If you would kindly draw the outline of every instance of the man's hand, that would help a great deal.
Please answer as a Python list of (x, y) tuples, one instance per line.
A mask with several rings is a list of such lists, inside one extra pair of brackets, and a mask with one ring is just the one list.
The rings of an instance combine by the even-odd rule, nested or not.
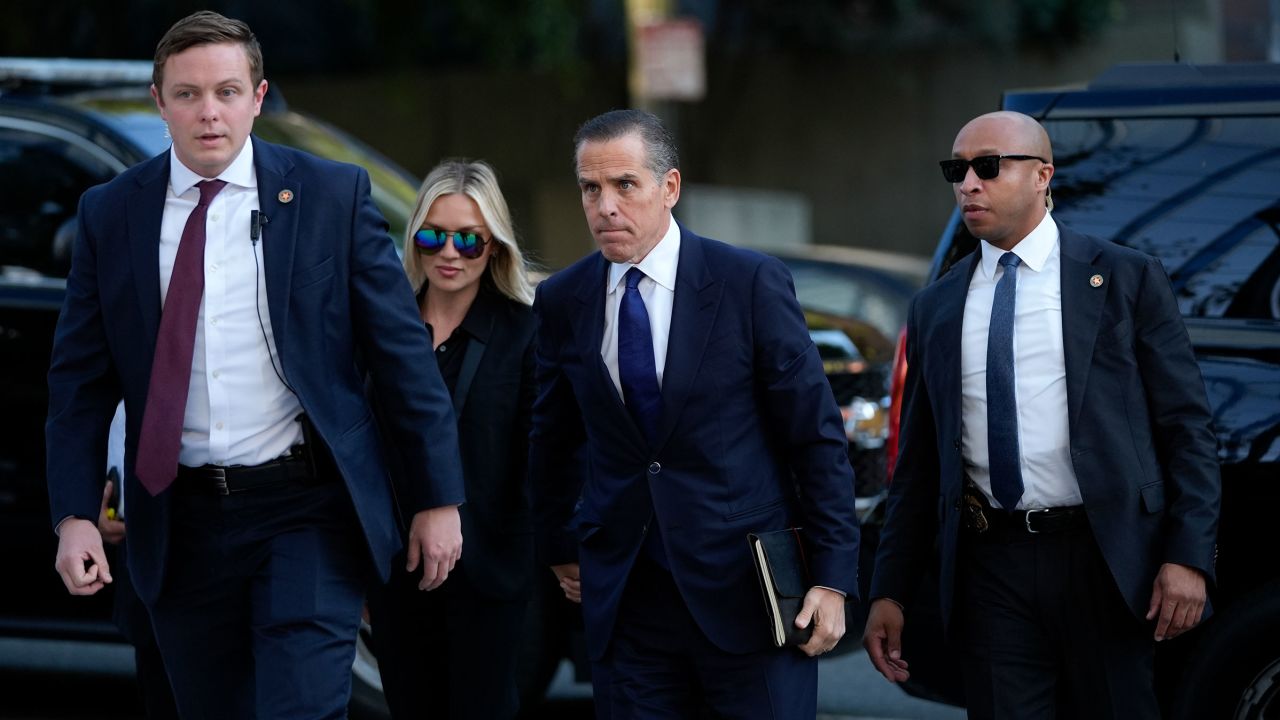
[(872, 602), (863, 638), (863, 644), (874, 667), (888, 680), (895, 683), (902, 682), (909, 678), (908, 663), (901, 658), (901, 636), (904, 623), (902, 608), (895, 602), (886, 598), (880, 598)]
[(61, 522), (59, 528), (59, 542), (55, 566), (69, 592), (74, 595), (93, 595), (113, 580), (104, 553), (101, 535), (93, 522), (79, 518), (69, 517)]
[(420, 590), (432, 590), (443, 584), (461, 555), (463, 541), (460, 525), (460, 517), (457, 504), (420, 511), (413, 516), (409, 533), (406, 571), (411, 572), (416, 570), (421, 559), (423, 568), (422, 578), (417, 585)]
[(551, 570), (557, 578), (559, 584), (567, 599), (576, 603), (581, 603), (581, 587), (578, 562), (551, 566)]
[(1206, 585), (1204, 575), (1197, 569), (1173, 563), (1165, 563), (1161, 567), (1153, 585), (1153, 591), (1146, 620), (1158, 619), (1153, 638), (1158, 642), (1175, 637), (1195, 627), (1201, 620), (1206, 600)]
[(114, 495), (114, 481), (108, 480), (105, 485), (97, 523), (97, 527), (104, 541), (111, 544), (116, 545), (125, 539), (126, 527), (124, 522), (115, 518), (114, 513), (108, 512), (111, 499)]
[(844, 607), (845, 597), (834, 590), (822, 587), (812, 587), (805, 595), (801, 609), (794, 622), (795, 626), (802, 629), (808, 626), (812, 620), (813, 631), (809, 640), (798, 648), (811, 658), (832, 650), (846, 632)]

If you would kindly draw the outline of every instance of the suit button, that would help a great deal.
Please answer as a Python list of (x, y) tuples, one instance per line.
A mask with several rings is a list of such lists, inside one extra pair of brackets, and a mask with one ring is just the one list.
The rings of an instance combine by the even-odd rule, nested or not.
[(957, 450), (961, 450), (962, 444), (960, 439), (956, 439), (953, 444), (955, 449)]
[(660, 463), (655, 461), (650, 464), (648, 468), (649, 474), (654, 475), (659, 474), (662, 470)]

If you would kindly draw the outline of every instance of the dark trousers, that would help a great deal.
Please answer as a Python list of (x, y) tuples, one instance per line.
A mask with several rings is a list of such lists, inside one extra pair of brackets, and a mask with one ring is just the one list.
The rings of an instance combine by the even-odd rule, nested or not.
[(288, 483), (225, 496), (184, 493), (175, 487), (168, 565), (160, 597), (151, 609), (154, 629), (183, 719), (230, 718), (251, 720), (345, 718), (351, 687), (351, 670), (364, 592), (372, 570), (368, 552), (342, 482), (333, 481), (321, 484)]
[(970, 718), (1033, 720), (1043, 718), (1134, 719), (1159, 717), (1153, 682), (1153, 628), (1133, 616), (1115, 584), (1088, 527), (1082, 527), (1054, 533), (1033, 535), (1018, 531), (994, 531), (988, 536), (966, 531), (961, 543), (956, 621), (965, 656), (965, 685)]
[(403, 552), (394, 560), (391, 581), (370, 592), (369, 605), (374, 644), (387, 703), (395, 720), (418, 720), (429, 717), (484, 720), (510, 720), (519, 710), (516, 675), (528, 599), (492, 599), (476, 589), (460, 564), (441, 587), (425, 593), (417, 588), (422, 568), (411, 574), (406, 572)]
[(138, 687), (148, 720), (175, 720), (179, 717), (170, 684), (152, 628), (151, 620), (147, 610), (135, 592), (126, 561), (127, 553), (123, 542), (112, 561), (114, 583), (113, 618), (124, 636), (135, 647), (135, 668)]
[(816, 715), (817, 661), (792, 648), (772, 649), (740, 655), (727, 653), (710, 642), (687, 609), (670, 573), (641, 554), (627, 582), (609, 649), (601, 664), (607, 673), (608, 712), (597, 715), (618, 720), (649, 718), (812, 718)]

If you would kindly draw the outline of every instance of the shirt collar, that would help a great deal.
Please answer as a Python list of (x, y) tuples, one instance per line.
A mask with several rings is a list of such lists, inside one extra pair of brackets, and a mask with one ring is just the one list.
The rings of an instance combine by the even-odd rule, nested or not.
[[(228, 167), (216, 177), (230, 184), (246, 188), (257, 188), (252, 140), (247, 140), (240, 152)], [(170, 155), (170, 186), (175, 196), (181, 196), (203, 180), (215, 178), (205, 178), (185, 166), (177, 156), (175, 151), (171, 146)]]
[[(1039, 224), (1030, 233), (1014, 246), (1012, 250), (1019, 258), (1022, 264), (1033, 271), (1038, 272), (1043, 269), (1059, 239), (1059, 232), (1050, 212), (1046, 212)], [(983, 239), (979, 242), (982, 252), (981, 268), (985, 277), (989, 279), (994, 277), (999, 259), (1006, 252)]]
[(638, 264), (624, 263), (611, 263), (608, 287), (608, 294), (612, 294), (620, 286), (627, 271), (633, 267), (639, 267), (644, 274), (660, 286), (672, 292), (675, 288), (681, 238), (680, 227), (670, 215), (668, 229), (662, 238)]
[(495, 314), (503, 296), (495, 289), (487, 285), (488, 281), (482, 279), (478, 292), (462, 321), (460, 328), (466, 331), (469, 335), (483, 343), (487, 343)]

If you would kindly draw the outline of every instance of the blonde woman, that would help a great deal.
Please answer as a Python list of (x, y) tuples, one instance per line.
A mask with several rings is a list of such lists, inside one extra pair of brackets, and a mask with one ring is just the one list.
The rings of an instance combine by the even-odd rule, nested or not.
[[(390, 584), (371, 598), (373, 631), (386, 696), (394, 718), (512, 718), (518, 710), (515, 672), (526, 604), (533, 591), (534, 556), (530, 520), (525, 488), (527, 441), (534, 392), (532, 344), (535, 323), (530, 309), (533, 293), (524, 256), (516, 241), (510, 214), (492, 167), (481, 161), (448, 160), (433, 169), (423, 183), (404, 243), (404, 266), (415, 292), (421, 316), (432, 334), (435, 357), (422, 360), (437, 363), (454, 401), (466, 487), (466, 503), (460, 508), (465, 549), (456, 569), (441, 588), (428, 592), (419, 591), (420, 573), (406, 573), (403, 561), (396, 564)], [(429, 499), (400, 497), (401, 505), (416, 506)]]

